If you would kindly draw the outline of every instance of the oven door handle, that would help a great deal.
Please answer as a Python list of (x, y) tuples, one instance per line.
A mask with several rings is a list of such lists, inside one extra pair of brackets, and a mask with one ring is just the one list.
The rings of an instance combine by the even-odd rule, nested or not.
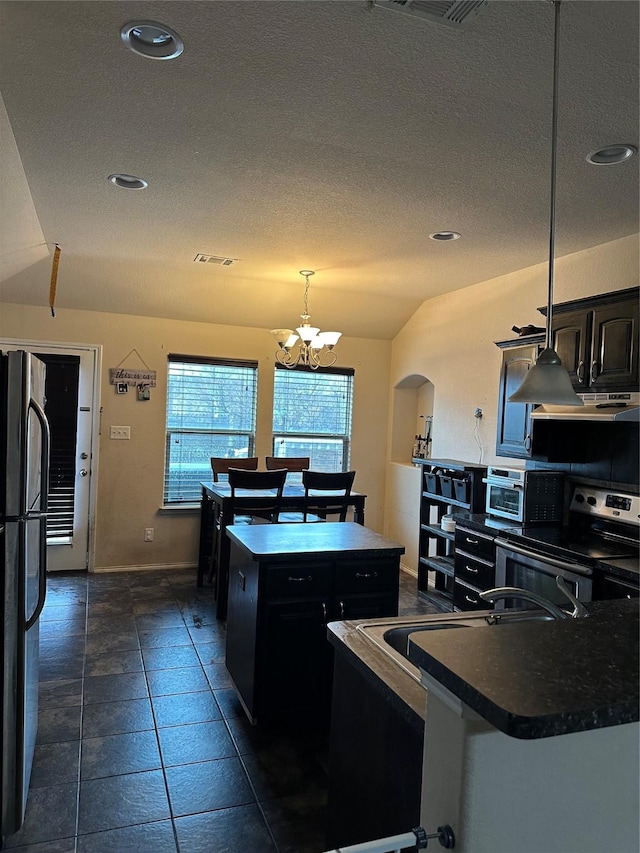
[(508, 540), (496, 536), (495, 543), (496, 547), (500, 547), (509, 550), (526, 557), (547, 563), (560, 569), (589, 577), (593, 575), (593, 570), (574, 562), (566, 561), (538, 552), (532, 551), (515, 544)]
[(524, 487), (522, 483), (509, 481), (507, 480), (503, 481), (495, 480), (497, 479), (482, 478), (482, 482), (488, 485), (496, 486), (500, 488), (518, 490), (523, 491)]

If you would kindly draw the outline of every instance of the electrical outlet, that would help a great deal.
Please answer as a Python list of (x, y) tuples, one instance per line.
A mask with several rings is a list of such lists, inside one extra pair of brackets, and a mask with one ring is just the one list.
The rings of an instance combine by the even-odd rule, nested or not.
[(154, 537), (154, 528), (146, 528), (144, 532), (144, 540), (145, 542), (149, 542), (153, 541)]
[(113, 424), (110, 428), (110, 439), (129, 440), (130, 438), (130, 426), (113, 426)]
[(478, 419), (482, 418), (483, 414), (482, 409), (478, 407), (479, 408), (476, 408), (474, 413), (474, 417)]

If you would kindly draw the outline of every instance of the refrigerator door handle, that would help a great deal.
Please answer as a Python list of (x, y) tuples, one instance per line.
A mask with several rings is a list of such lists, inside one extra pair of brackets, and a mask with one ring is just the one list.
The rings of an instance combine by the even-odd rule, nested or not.
[(50, 431), (49, 424), (43, 409), (36, 400), (31, 399), (28, 406), (33, 410), (41, 426), (42, 431), (41, 452), (41, 501), (40, 508), (42, 512), (46, 512), (48, 505), (49, 477), (50, 437)]
[(36, 606), (31, 616), (25, 623), (25, 631), (28, 631), (37, 621), (43, 609), (46, 598), (46, 589), (47, 585), (46, 578), (46, 550), (47, 546), (46, 519), (44, 516), (40, 521), (40, 536), (39, 541), (40, 561), (38, 581), (38, 598)]

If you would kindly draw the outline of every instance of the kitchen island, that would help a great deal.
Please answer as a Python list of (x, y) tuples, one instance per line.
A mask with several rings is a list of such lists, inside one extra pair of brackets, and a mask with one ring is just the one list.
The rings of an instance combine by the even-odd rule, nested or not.
[[(414, 667), (419, 667), (427, 694), (420, 823), (429, 831), (448, 822), (456, 833), (456, 849), (470, 853), (563, 853), (614, 850), (623, 853), (638, 850), (638, 601), (619, 600), (588, 604), (592, 615), (583, 620), (533, 622), (414, 633), (409, 643), (409, 656)], [(361, 664), (381, 673), (372, 648), (350, 623), (331, 627), (334, 645), (340, 642), (352, 656), (362, 650)], [(398, 677), (387, 679), (387, 689), (393, 690)], [(390, 629), (400, 620), (385, 620)], [(468, 613), (449, 616), (464, 619)]]
[(330, 620), (392, 616), (398, 613), (399, 563), (405, 547), (359, 524), (352, 522), (328, 522), (234, 525), (226, 529), (230, 544), (226, 656), (226, 664), (244, 708), (252, 721), (303, 713), (322, 722), (327, 714), (331, 694), (332, 650), (327, 640), (326, 627)]

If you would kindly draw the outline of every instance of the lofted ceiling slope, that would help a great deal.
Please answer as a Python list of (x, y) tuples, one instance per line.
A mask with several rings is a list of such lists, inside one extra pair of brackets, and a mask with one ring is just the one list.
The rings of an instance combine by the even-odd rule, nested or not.
[[(302, 308), (303, 268), (316, 270), (309, 296), (314, 324), (362, 337), (392, 339), (424, 299), (545, 261), (548, 255), (553, 6), (544, 0), (490, 0), (466, 29), (458, 31), (355, 0), (216, 0), (212, 2), (5, 2), (0, 3), (0, 89), (20, 157), (2, 152), (3, 187), (23, 186), (23, 199), (5, 196), (3, 218), (15, 224), (2, 244), (0, 299), (46, 306), (51, 258), (33, 255), (33, 216), (20, 235), (18, 210), (33, 208), (47, 243), (62, 246), (57, 306), (259, 327), (294, 325)], [(638, 3), (613, 0), (563, 0), (561, 18), (557, 255), (567, 254), (638, 232), (638, 156), (617, 167), (593, 167), (584, 159), (590, 151), (610, 143), (638, 143)], [(121, 26), (134, 18), (160, 21), (177, 31), (185, 43), (184, 54), (172, 61), (148, 60), (127, 49), (119, 35)], [(120, 171), (149, 181), (145, 190), (120, 190), (106, 176)], [(197, 252), (239, 259), (228, 267), (193, 262)], [(431, 241), (428, 234), (442, 230), (460, 231), (463, 239), (447, 243)]]

